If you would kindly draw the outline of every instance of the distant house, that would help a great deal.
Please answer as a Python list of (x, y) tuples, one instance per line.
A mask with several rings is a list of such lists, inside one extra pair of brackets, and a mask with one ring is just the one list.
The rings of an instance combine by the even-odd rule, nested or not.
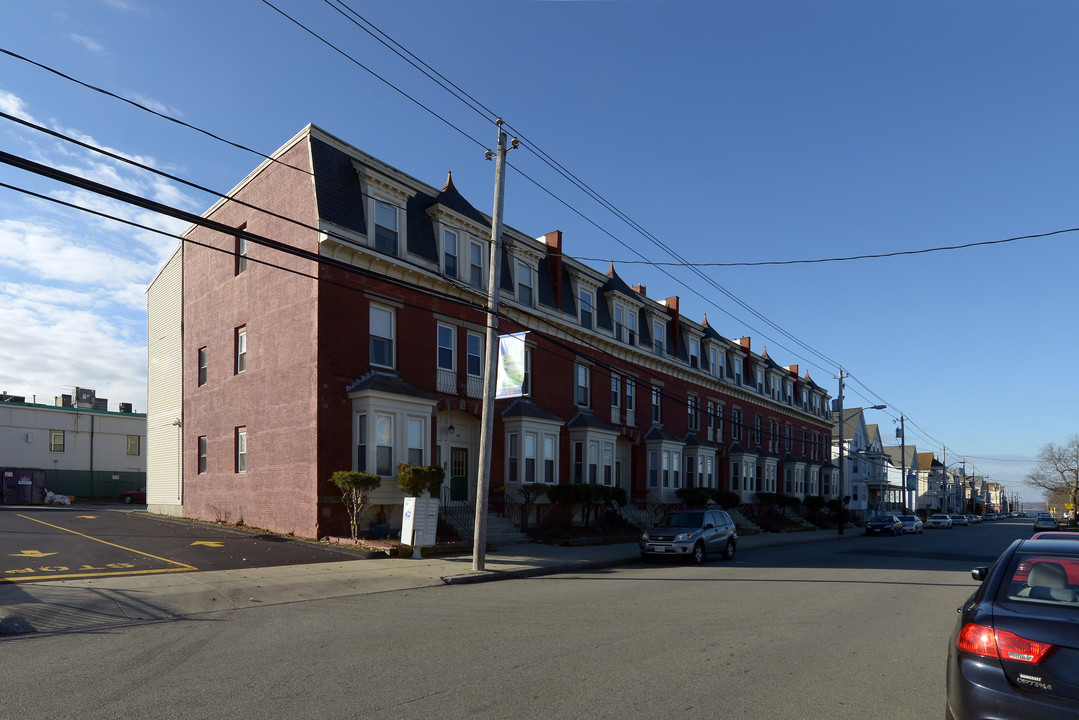
[[(863, 408), (845, 408), (843, 412), (844, 422), (844, 461), (846, 468), (850, 499), (849, 509), (853, 518), (864, 519), (882, 509), (894, 509), (894, 506), (882, 502), (882, 497), (887, 497), (889, 457), (883, 451), (877, 425), (866, 425)], [(838, 460), (838, 425), (832, 437), (832, 458)], [(838, 424), (838, 412), (833, 412), (832, 416)]]
[(919, 454), (915, 445), (905, 445), (905, 454), (902, 446), (891, 446), (883, 448), (884, 453), (888, 456), (893, 473), (886, 492), (885, 504), (897, 512), (904, 510), (914, 510), (917, 505), (917, 497), (925, 492), (919, 490)]
[(145, 487), (146, 467), (146, 414), (133, 412), (131, 404), (121, 403), (118, 410), (109, 411), (107, 399), (97, 398), (93, 390), (77, 388), (74, 395), (62, 395), (51, 405), (27, 402), (25, 396), (0, 395), (0, 482), (4, 489), (3, 500), (4, 504), (23, 504), (42, 501), (43, 491), (32, 497), (28, 488), (47, 488), (55, 493), (80, 497), (115, 497), (120, 491)]

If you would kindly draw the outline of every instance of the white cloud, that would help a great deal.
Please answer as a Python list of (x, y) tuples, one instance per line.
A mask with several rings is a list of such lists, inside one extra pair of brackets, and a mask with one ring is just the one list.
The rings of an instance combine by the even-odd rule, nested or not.
[(19, 395), (38, 395), (38, 402), (45, 402), (77, 385), (96, 389), (99, 396), (109, 398), (112, 410), (117, 402), (134, 402), (137, 409), (145, 409), (145, 384), (146, 364), (145, 327), (121, 322), (90, 310), (96, 299), (95, 294), (76, 291), (59, 291), (50, 286), (0, 282), (0, 327), (5, 327), (5, 342), (0, 344), (0, 388)]
[(69, 34), (69, 38), (82, 46), (89, 51), (95, 53), (104, 53), (106, 48), (93, 39), (86, 36), (74, 33)]
[(105, 302), (119, 302), (136, 309), (144, 309), (145, 303), (142, 291), (157, 266), (158, 258), (157, 254), (142, 261), (96, 245), (86, 238), (73, 236), (60, 226), (25, 220), (2, 220), (0, 224), (0, 265), (14, 268), (23, 274), (43, 280), (95, 287), (102, 296), (102, 300), (89, 304), (96, 305)]
[(179, 110), (171, 106), (139, 93), (132, 92), (128, 94), (129, 99), (155, 112), (172, 117), (183, 117), (183, 113)]
[(0, 110), (8, 114), (30, 122), (38, 123), (26, 109), (24, 101), (17, 96), (9, 92), (0, 90)]

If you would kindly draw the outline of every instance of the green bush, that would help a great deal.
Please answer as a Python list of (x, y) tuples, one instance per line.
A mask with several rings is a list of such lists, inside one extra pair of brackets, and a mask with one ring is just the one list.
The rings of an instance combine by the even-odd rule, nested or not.
[(688, 508), (704, 508), (711, 496), (709, 489), (692, 487), (693, 488), (681, 488), (676, 491), (676, 494)]
[(398, 485), (405, 494), (414, 497), (419, 497), (425, 492), (430, 492), (433, 496), (437, 497), (444, 478), (444, 469), (439, 466), (422, 466), (399, 463), (397, 469), (396, 481)]
[(730, 510), (737, 507), (741, 501), (740, 494), (729, 490), (716, 489), (711, 491), (712, 500), (718, 505), (725, 510)]

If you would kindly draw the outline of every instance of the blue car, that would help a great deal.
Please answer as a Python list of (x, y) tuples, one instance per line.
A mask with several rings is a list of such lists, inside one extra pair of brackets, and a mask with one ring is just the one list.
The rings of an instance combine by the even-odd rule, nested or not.
[(946, 719), (963, 720), (978, 718), (1036, 718), (1040, 720), (1074, 719), (1079, 716), (1079, 596), (1079, 544), (1072, 540), (1032, 539), (1014, 541), (992, 567), (975, 567), (971, 575), (982, 584), (958, 610), (960, 615), (950, 639), (947, 663), (947, 696)]

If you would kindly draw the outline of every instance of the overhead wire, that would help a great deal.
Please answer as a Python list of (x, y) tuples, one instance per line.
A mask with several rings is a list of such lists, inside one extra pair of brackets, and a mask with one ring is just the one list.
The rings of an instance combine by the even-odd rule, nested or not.
[[(685, 261), (675, 250), (653, 235), (608, 201), (601, 195), (580, 180), (536, 146), (534, 150), (544, 161), (572, 183), (659, 247), (680, 260)], [(289, 20), (369, 73), (448, 124), (464, 134), (460, 129), (394, 85), (317, 33), (266, 0), (260, 0)], [(752, 314), (771, 326), (794, 342), (818, 357), (834, 366), (838, 364), (785, 330), (712, 279), (698, 272), (700, 278)], [(447, 84), (458, 90), (457, 86), (447, 80), (443, 82), (435, 77), (445, 80), (444, 76), (432, 69), (429, 73), (414, 62), (408, 61), (415, 67), (445, 90), (477, 112), (477, 108), (472, 103), (482, 106), (464, 91), (456, 92), (448, 87)], [(567, 207), (631, 251), (638, 252), (626, 243), (601, 227), (566, 201), (526, 174), (512, 163), (506, 162), (509, 166)], [(705, 302), (715, 307), (755, 332), (759, 332), (743, 319), (737, 317), (695, 289), (661, 268), (657, 268), (676, 283), (685, 286)], [(828, 370), (779, 342), (780, 341), (772, 339), (784, 349), (823, 370)], [(387, 38), (397, 47), (403, 47), (364, 18), (365, 23), (376, 29), (381, 36)], [(357, 17), (363, 18), (340, 0), (340, 4), (348, 9)], [(336, 10), (344, 14), (338, 7), (331, 5)], [(385, 46), (390, 47), (387, 43), (379, 39)], [(526, 141), (526, 147), (534, 144)], [(426, 63), (422, 63), (424, 67), (431, 68)], [(489, 109), (483, 108), (489, 113), (493, 114)], [(475, 143), (483, 144), (472, 138)], [(644, 259), (644, 254), (637, 253)], [(401, 52), (393, 51), (401, 56)], [(374, 34), (364, 28), (369, 34)], [(409, 52), (414, 59), (415, 55)], [(467, 101), (462, 95), (467, 96)]]
[[(568, 179), (580, 189), (586, 192), (602, 205), (636, 229), (643, 235), (682, 261), (679, 265), (690, 266), (680, 255), (631, 219), (611, 204), (604, 198), (582, 182), (540, 149), (537, 145), (526, 140), (526, 146), (542, 157), (547, 164), (557, 168), (562, 175)], [(349, 60), (395, 90), (469, 139), (479, 146), (484, 148), (484, 144), (447, 120), (444, 116), (436, 112), (373, 71), (368, 67), (325, 39), (266, 0), (261, 0), (268, 6), (299, 27), (323, 42)], [(165, 119), (197, 131), (234, 147), (254, 153), (263, 157), (267, 156), (243, 145), (228, 140), (190, 124), (149, 108), (130, 100), (75, 79), (70, 76), (19, 55), (6, 50), (0, 49), (5, 54), (27, 62), (88, 88), (108, 95)], [(834, 361), (800, 340), (749, 306), (710, 278), (700, 273), (701, 278), (718, 289), (740, 305), (800, 345), (826, 362), (837, 365)], [(466, 93), (428, 65), (409, 52), (410, 55), (445, 81), (460, 93), (454, 92), (441, 83), (442, 87), (453, 94), (460, 100), (479, 112), (475, 106), (477, 105), (489, 114), (494, 115), (494, 113)], [(799, 353), (779, 343), (780, 347), (805, 360), (814, 366), (826, 371), (831, 369), (818, 365)], [(524, 174), (522, 170), (514, 168), (531, 182), (558, 199), (556, 195), (548, 190), (535, 180)], [(738, 318), (724, 308), (715, 306), (737, 321), (752, 327), (742, 319)], [(371, 23), (374, 29), (399, 47), (403, 47)], [(570, 205), (562, 201), (566, 205), (597, 227), (600, 227)], [(691, 288), (696, 294), (707, 302), (714, 304), (712, 300)], [(341, 1), (341, 5), (359, 17), (347, 4)], [(641, 262), (647, 262), (656, 266), (656, 262), (645, 259)], [(617, 240), (614, 235), (604, 230), (608, 235)], [(1071, 231), (1058, 231), (1054, 233), (1047, 233), (1047, 235)], [(667, 275), (677, 282), (681, 282), (669, 274)], [(341, 13), (341, 10), (331, 4), (334, 9)], [(645, 257), (633, 249), (641, 258)], [(415, 68), (417, 63), (411, 63)], [(507, 124), (508, 129), (514, 129)], [(462, 95), (468, 98), (467, 102)], [(425, 72), (430, 78), (431, 74)]]
[[(412, 289), (412, 285), (276, 240), (191, 214), (185, 211), (13, 155), (0, 150), (0, 162), (81, 189), (161, 214), (183, 220), (222, 234), (243, 237), (250, 242), (284, 253)], [(0, 182), (0, 186), (69, 208), (81, 211), (212, 250), (234, 257), (234, 251), (194, 240), (117, 216), (12, 185)], [(777, 433), (753, 426), (740, 411), (736, 416), (733, 406), (728, 413), (720, 403), (712, 414), (722, 424), (725, 420), (742, 432), (777, 439), (789, 439), (777, 424)], [(552, 345), (566, 352), (562, 359), (573, 361), (582, 358), (598, 366), (607, 368), (616, 374), (625, 373), (623, 369), (611, 365), (602, 357), (583, 354), (580, 348), (569, 345), (550, 334), (539, 331), (540, 335)], [(247, 260), (357, 292), (360, 288), (249, 256)], [(666, 400), (688, 405), (691, 398), (701, 398), (687, 390), (685, 394), (673, 392), (665, 385), (652, 385), (652, 390)], [(428, 289), (421, 289), (426, 294), (470, 307), (478, 312), (486, 312), (482, 305), (471, 305), (460, 298)], [(601, 348), (591, 341), (569, 332), (541, 316), (540, 320), (555, 327), (581, 345), (600, 352)], [(800, 441), (807, 445), (812, 442), (802, 427)], [(427, 310), (429, 306), (405, 302), (403, 306)], [(708, 416), (706, 409), (698, 403), (695, 408), (698, 413)], [(512, 321), (514, 317), (502, 312), (499, 317)], [(601, 397), (605, 394), (597, 388)]]

